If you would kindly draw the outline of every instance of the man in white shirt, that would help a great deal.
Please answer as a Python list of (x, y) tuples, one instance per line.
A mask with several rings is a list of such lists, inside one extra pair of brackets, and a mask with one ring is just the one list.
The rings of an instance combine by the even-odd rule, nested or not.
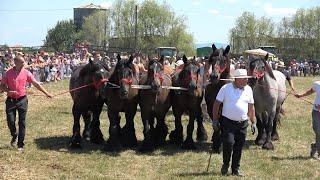
[(311, 144), (311, 149), (310, 156), (315, 159), (320, 160), (320, 81), (316, 81), (313, 83), (313, 87), (301, 94), (295, 94), (296, 97), (299, 98), (313, 94), (314, 92), (316, 93), (316, 97), (315, 99), (313, 108), (312, 113), (312, 123), (314, 132), (316, 136), (315, 141), (315, 143)]
[[(254, 134), (256, 130), (256, 126), (254, 120), (255, 115), (253, 93), (251, 87), (247, 85), (248, 80), (247, 71), (244, 69), (238, 69), (234, 71), (234, 78), (235, 80), (231, 83), (225, 84), (219, 91), (213, 106), (213, 120), (212, 125), (214, 130), (216, 131), (220, 129), (220, 123), (221, 125), (222, 136), (223, 146), (223, 164), (221, 170), (222, 175), (226, 175), (228, 171), (230, 160), (232, 154), (232, 162), (231, 166), (232, 170), (232, 175), (239, 176), (245, 176), (239, 171), (240, 166), (240, 162), (242, 151), (243, 146), (245, 142), (246, 136), (246, 129), (248, 126), (248, 118), (252, 123), (251, 129), (253, 134)], [(219, 108), (222, 102), (223, 103), (222, 112), (222, 117), (219, 117)], [(219, 123), (219, 118), (221, 120)]]

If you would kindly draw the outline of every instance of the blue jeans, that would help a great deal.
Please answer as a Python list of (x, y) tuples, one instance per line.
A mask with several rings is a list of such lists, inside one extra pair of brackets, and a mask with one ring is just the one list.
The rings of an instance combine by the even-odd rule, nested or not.
[(320, 149), (320, 112), (315, 110), (313, 110), (312, 113), (312, 121), (313, 129), (315, 133), (316, 139), (315, 146), (319, 153)]
[[(28, 100), (26, 96), (16, 99), (13, 99), (8, 97), (6, 101), (6, 108), (7, 122), (12, 138), (16, 138), (18, 136), (18, 147), (23, 147), (24, 145), (25, 131), (26, 121), (26, 117), (28, 104)], [(19, 116), (18, 120), (19, 119), (18, 123), (19, 127), (18, 135), (17, 134), (15, 122), (16, 120), (16, 113), (17, 111)]]

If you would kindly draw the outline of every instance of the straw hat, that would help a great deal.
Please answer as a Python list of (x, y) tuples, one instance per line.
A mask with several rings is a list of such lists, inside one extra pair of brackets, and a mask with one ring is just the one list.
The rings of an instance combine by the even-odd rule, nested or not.
[(248, 76), (247, 74), (247, 70), (245, 69), (236, 69), (233, 74), (233, 77), (231, 78), (252, 78), (252, 76)]

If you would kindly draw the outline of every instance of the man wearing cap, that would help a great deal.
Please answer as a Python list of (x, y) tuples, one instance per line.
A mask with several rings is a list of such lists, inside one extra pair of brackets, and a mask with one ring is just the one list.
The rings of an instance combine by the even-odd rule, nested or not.
[[(222, 175), (226, 175), (228, 171), (230, 160), (232, 154), (232, 162), (231, 167), (232, 171), (232, 175), (239, 176), (245, 176), (239, 171), (240, 166), (240, 162), (242, 151), (243, 146), (245, 142), (246, 136), (246, 129), (248, 126), (248, 119), (252, 122), (251, 128), (253, 135), (256, 130), (256, 126), (254, 120), (255, 115), (253, 93), (251, 87), (247, 85), (248, 80), (247, 71), (244, 69), (237, 69), (234, 73), (234, 81), (230, 83), (224, 85), (219, 91), (213, 106), (213, 120), (212, 125), (215, 132), (221, 128), (222, 133), (223, 145), (223, 164), (221, 170)], [(219, 108), (222, 102), (223, 103), (222, 112), (222, 118), (219, 117)], [(221, 119), (221, 122), (218, 120)]]
[[(18, 150), (23, 150), (24, 145), (25, 131), (25, 124), (26, 116), (28, 105), (28, 100), (26, 95), (26, 91), (25, 87), (27, 82), (31, 83), (39, 90), (44, 93), (47, 97), (51, 98), (52, 96), (38, 83), (30, 72), (24, 68), (25, 61), (23, 57), (18, 55), (14, 58), (14, 62), (15, 66), (7, 71), (3, 79), (0, 87), (2, 91), (7, 92), (6, 107), (7, 123), (12, 137), (11, 146), (18, 144)], [(19, 120), (18, 122), (19, 126), (19, 130), (17, 135), (15, 122), (16, 118), (16, 111), (19, 115)]]

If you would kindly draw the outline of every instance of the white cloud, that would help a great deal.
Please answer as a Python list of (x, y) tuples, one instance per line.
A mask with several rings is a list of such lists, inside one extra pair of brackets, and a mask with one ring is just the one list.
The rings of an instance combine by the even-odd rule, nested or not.
[(103, 3), (102, 3), (99, 5), (107, 9), (111, 8), (112, 4), (111, 2), (105, 2)]
[(267, 14), (267, 15), (272, 16), (285, 16), (294, 14), (297, 10), (296, 8), (277, 8), (273, 7), (271, 3), (265, 3), (264, 5), (264, 9)]
[(220, 12), (219, 11), (215, 9), (212, 9), (207, 12), (214, 15), (218, 15)]

